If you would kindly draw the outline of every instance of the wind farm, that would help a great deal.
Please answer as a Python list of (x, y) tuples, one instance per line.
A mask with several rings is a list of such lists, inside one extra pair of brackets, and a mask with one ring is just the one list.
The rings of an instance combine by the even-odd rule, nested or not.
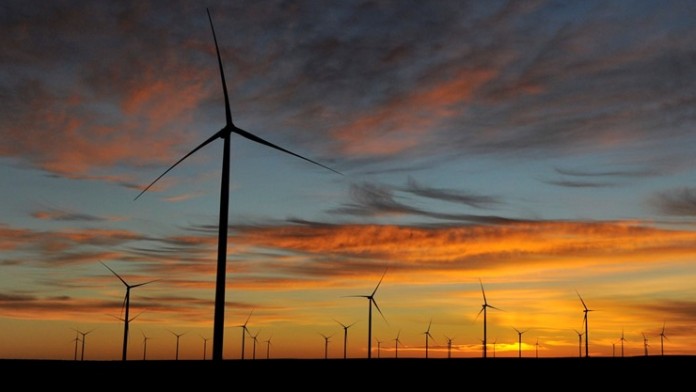
[[(0, 30), (7, 39), (0, 64), (0, 135), (0, 179), (4, 185), (0, 213), (0, 366), (11, 374), (14, 364), (59, 369), (77, 385), (94, 369), (119, 369), (103, 379), (120, 379), (147, 368), (168, 381), (226, 371), (232, 382), (246, 381), (256, 368), (267, 377), (292, 368), (310, 385), (322, 374), (339, 374), (336, 380), (365, 381), (365, 375), (396, 382), (429, 374), (456, 382), (456, 378), (495, 381), (518, 365), (541, 386), (556, 369), (587, 380), (606, 369), (638, 375), (668, 380), (673, 366), (688, 366), (696, 351), (696, 231), (693, 93), (696, 85), (693, 56), (696, 10), (683, 2), (495, 2), (288, 2), (212, 1), (210, 5), (118, 2), (75, 7), (61, 1), (38, 4), (9, 0), (0, 8)], [(318, 331), (334, 342), (319, 340)]]

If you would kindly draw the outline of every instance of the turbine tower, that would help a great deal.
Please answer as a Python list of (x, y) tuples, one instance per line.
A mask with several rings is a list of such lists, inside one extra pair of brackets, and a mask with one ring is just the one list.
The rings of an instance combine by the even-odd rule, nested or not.
[(130, 293), (131, 289), (146, 285), (158, 280), (154, 280), (134, 285), (129, 285), (123, 278), (107, 265), (101, 261), (101, 264), (105, 267), (117, 277), (126, 287), (126, 291), (122, 307), (122, 313), (125, 308), (125, 317), (123, 318), (124, 324), (124, 331), (122, 353), (122, 359), (124, 362), (127, 358), (127, 351), (129, 331), (129, 324), (131, 320), (129, 319)]
[(477, 319), (482, 312), (483, 314), (483, 338), (482, 342), (483, 348), (483, 358), (487, 358), (487, 308), (493, 308), (491, 309), (501, 310), (489, 304), (488, 303), (486, 297), (484, 288), (481, 280), (479, 278), (482, 293), (484, 302), (482, 305), (481, 309), (476, 317)]
[(333, 335), (328, 336), (321, 333), (319, 334), (324, 338), (325, 342), (324, 349), (325, 347), (325, 358), (323, 359), (328, 359), (328, 344), (330, 341), (330, 339)]
[(253, 352), (252, 359), (253, 360), (255, 360), (256, 354), (256, 346), (258, 342), (258, 336), (260, 332), (260, 329), (255, 335), (251, 335), (251, 337), (253, 341), (253, 349), (252, 354)]
[(574, 330), (578, 336), (578, 340), (579, 348), (578, 346), (579, 352), (579, 357), (582, 357), (582, 336), (585, 334), (582, 332), (580, 332), (576, 330)]
[(203, 360), (206, 360), (207, 356), (207, 341), (210, 339), (205, 337), (201, 335), (200, 336), (203, 340)]
[(369, 311), (368, 316), (368, 347), (367, 354), (369, 359), (371, 358), (372, 350), (371, 351), (372, 343), (372, 304), (374, 306), (386, 322), (386, 319), (380, 309), (374, 297), (385, 275), (386, 275), (387, 270), (386, 268), (377, 285), (373, 291), (370, 295), (353, 295), (347, 297), (357, 297), (369, 299), (368, 300)]
[(76, 329), (75, 330), (78, 334), (82, 335), (81, 344), (81, 361), (85, 360), (84, 359), (84, 355), (86, 339), (86, 335), (87, 335), (95, 330), (93, 328), (92, 330), (85, 332), (80, 331)]
[(272, 336), (268, 336), (270, 337), (265, 341), (266, 345), (266, 359), (270, 359), (270, 352), (271, 340)]
[(75, 342), (74, 351), (74, 360), (77, 360), (78, 342), (80, 342), (79, 333), (80, 332), (76, 332), (76, 337), (72, 340)]
[(245, 342), (246, 336), (248, 332), (247, 324), (250, 318), (253, 313), (253, 308), (248, 317), (244, 323), (238, 326), (242, 329), (241, 351), (241, 359), (244, 360), (245, 354)]
[(643, 338), (644, 344), (644, 355), (647, 356), (648, 356), (648, 346), (649, 348), (648, 340), (645, 334), (643, 333), (642, 333), (644, 340)]
[(401, 343), (400, 338), (399, 340), (400, 333), (400, 329), (395, 339), (394, 338), (395, 344), (395, 358), (398, 358), (398, 348)]
[(214, 41), (224, 98), (226, 125), (177, 161), (146, 187), (134, 198), (136, 200), (166, 174), (191, 155), (219, 138), (223, 140), (223, 154), (220, 196), (216, 282), (214, 319), (213, 342), (213, 360), (222, 361), (224, 328), (225, 294), (227, 251), (230, 172), (230, 153), (231, 137), (233, 133), (252, 141), (296, 157), (336, 173), (341, 174), (333, 169), (267, 141), (253, 134), (238, 127), (233, 123), (229, 98), (220, 52), (210, 12), (206, 8)]
[(337, 323), (341, 325), (344, 330), (344, 339), (343, 358), (346, 359), (347, 357), (347, 343), (348, 329), (356, 323), (356, 322), (353, 323), (349, 325), (346, 325), (337, 320), (335, 320)]
[(180, 337), (186, 334), (186, 332), (178, 334), (170, 330), (169, 332), (173, 334), (176, 338), (176, 349), (175, 360), (178, 360), (179, 358), (179, 343)]
[(592, 309), (588, 309), (584, 301), (578, 292), (576, 291), (577, 294), (580, 299), (584, 309), (583, 311), (584, 315), (583, 321), (585, 330), (584, 332), (585, 336), (585, 357), (589, 357), (589, 343), (588, 320), (588, 313), (594, 310)]
[(428, 359), (429, 345), (429, 340), (432, 339), (434, 340), (430, 332), (431, 324), (432, 324), (432, 320), (431, 320), (428, 325), (427, 330), (423, 333), (425, 336), (425, 358)]
[(447, 341), (447, 358), (450, 359), (451, 359), (451, 354), (452, 344), (453, 338), (451, 338), (445, 335), (445, 337)]
[(526, 332), (527, 332), (527, 330), (521, 331), (513, 327), (513, 328), (518, 334), (518, 357), (521, 358), (522, 356), (522, 349), (521, 351), (522, 343), (522, 334)]
[(621, 342), (621, 356), (623, 359), (624, 355), (624, 345), (625, 339), (624, 335), (624, 331), (622, 328), (622, 332), (620, 340)]
[(143, 336), (143, 360), (146, 360), (147, 350), (147, 341), (152, 338), (145, 335), (144, 332), (140, 331)]
[(661, 352), (661, 356), (664, 356), (664, 341), (665, 339), (669, 340), (665, 334), (665, 326), (666, 322), (663, 322), (663, 327), (659, 335), (660, 336)]

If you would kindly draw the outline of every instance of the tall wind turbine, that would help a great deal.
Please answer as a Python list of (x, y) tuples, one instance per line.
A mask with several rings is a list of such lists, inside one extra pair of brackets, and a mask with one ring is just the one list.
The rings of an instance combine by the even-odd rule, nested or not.
[(203, 360), (206, 360), (207, 354), (207, 342), (210, 338), (203, 337), (201, 334), (201, 338), (203, 339)]
[(186, 334), (186, 332), (178, 334), (172, 331), (168, 331), (171, 333), (176, 337), (176, 349), (175, 360), (178, 360), (179, 358), (179, 343), (180, 337)]
[(95, 330), (93, 328), (92, 330), (85, 332), (83, 332), (79, 330), (75, 329), (75, 330), (78, 334), (82, 335), (81, 344), (81, 361), (84, 360), (84, 355), (86, 339), (86, 335), (87, 335)]
[(375, 295), (387, 271), (386, 268), (377, 285), (373, 291), (370, 295), (353, 295), (348, 297), (356, 297), (367, 298), (368, 300), (369, 311), (368, 316), (368, 349), (367, 354), (369, 359), (371, 358), (372, 350), (371, 351), (372, 343), (372, 305), (374, 304), (375, 307), (385, 320), (386, 322), (386, 319), (381, 311), (374, 298)]
[(147, 348), (147, 341), (151, 338), (145, 335), (144, 332), (141, 331), (141, 333), (143, 337), (143, 360), (146, 360)]
[(146, 285), (154, 282), (158, 280), (155, 280), (133, 285), (128, 284), (123, 278), (107, 265), (101, 261), (101, 264), (105, 267), (111, 272), (124, 284), (126, 288), (126, 292), (124, 298), (122, 309), (122, 312), (125, 307), (125, 317), (123, 318), (124, 324), (124, 331), (122, 353), (122, 359), (124, 362), (127, 358), (127, 351), (129, 331), (129, 324), (131, 320), (129, 319), (130, 293), (131, 289)]
[(74, 353), (74, 360), (78, 359), (77, 358), (78, 344), (79, 341), (80, 343), (79, 332), (76, 332), (76, 337), (72, 340), (75, 342)]
[(394, 338), (395, 344), (395, 358), (398, 358), (398, 348), (401, 343), (400, 338), (399, 340), (400, 333), (400, 329), (395, 339)]
[(241, 351), (241, 359), (244, 360), (245, 354), (245, 342), (246, 336), (248, 332), (247, 324), (253, 312), (253, 308), (248, 317), (244, 323), (238, 326), (242, 329)]
[(584, 301), (580, 295), (579, 292), (575, 291), (580, 299), (584, 309), (583, 311), (584, 315), (583, 321), (585, 330), (584, 332), (585, 336), (585, 357), (589, 357), (589, 343), (588, 320), (588, 313), (594, 309), (588, 309)]
[(226, 271), (228, 224), (230, 167), (230, 153), (231, 137), (233, 133), (252, 141), (291, 155), (336, 173), (341, 174), (333, 169), (267, 141), (238, 127), (233, 123), (229, 98), (225, 79), (223, 66), (210, 12), (206, 8), (215, 45), (224, 98), (226, 122), (225, 126), (177, 161), (146, 187), (135, 197), (136, 200), (166, 174), (191, 155), (219, 138), (223, 139), (223, 154), (220, 197), (217, 263), (215, 301), (213, 341), (213, 360), (222, 360), (223, 346)]
[(254, 335), (250, 335), (253, 341), (252, 361), (253, 360), (255, 360), (256, 354), (256, 346), (258, 342), (258, 336), (260, 332), (260, 330)]
[(422, 333), (425, 335), (425, 358), (428, 359), (429, 347), (429, 340), (432, 339), (434, 340), (430, 332), (431, 325), (432, 323), (432, 319), (429, 323), (427, 328), (425, 332)]
[(319, 334), (324, 338), (325, 342), (325, 359), (328, 359), (328, 344), (330, 341), (330, 339), (333, 335), (328, 336), (321, 333)]
[(356, 322), (353, 323), (349, 325), (346, 325), (337, 320), (334, 320), (341, 325), (344, 330), (344, 341), (343, 358), (346, 359), (347, 357), (347, 343), (348, 329), (356, 323)]
[(522, 343), (522, 334), (526, 332), (527, 332), (527, 330), (521, 331), (513, 327), (513, 328), (518, 334), (518, 357), (521, 358), (522, 356), (522, 349), (521, 351)]
[(624, 345), (625, 339), (624, 335), (624, 331), (622, 328), (622, 332), (620, 340), (621, 342), (621, 356), (623, 359), (624, 355)]
[(582, 357), (582, 337), (584, 333), (576, 330), (574, 330), (578, 336), (579, 350), (579, 357)]
[(270, 359), (270, 352), (271, 340), (272, 336), (268, 336), (270, 337), (265, 341), (266, 345), (266, 359)]
[(664, 339), (665, 339), (669, 340), (665, 334), (665, 326), (666, 322), (664, 322), (663, 325), (663, 327), (659, 335), (660, 336), (661, 352), (661, 356), (664, 356)]
[(487, 358), (487, 308), (493, 308), (491, 309), (501, 310), (487, 303), (487, 301), (484, 288), (480, 279), (479, 278), (482, 293), (484, 302), (481, 309), (475, 318), (478, 318), (482, 312), (483, 314), (483, 338), (482, 342), (483, 348), (483, 358)]

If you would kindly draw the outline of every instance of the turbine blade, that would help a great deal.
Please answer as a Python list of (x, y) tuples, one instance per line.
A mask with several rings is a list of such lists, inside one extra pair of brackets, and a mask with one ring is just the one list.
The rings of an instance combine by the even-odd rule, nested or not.
[(387, 324), (388, 324), (388, 322), (379, 307), (377, 303), (374, 299), (375, 298), (370, 298), (370, 300), (374, 305)]
[(122, 277), (113, 270), (107, 265), (104, 263), (100, 261), (100, 263), (115, 275), (118, 279), (122, 281), (122, 283), (128, 287), (128, 285)]
[(152, 280), (147, 282), (138, 284), (129, 287), (134, 288), (142, 286), (155, 282), (162, 280), (160, 279), (155, 279), (157, 280)]
[(487, 307), (497, 310), (501, 311), (505, 311), (501, 309), (493, 306), (491, 305), (487, 305)]
[(219, 131), (195, 148), (188, 153), (171, 166), (153, 181), (144, 189), (136, 196), (134, 200), (136, 200), (143, 194), (148, 190), (159, 180), (170, 171), (184, 160), (214, 140), (224, 135), (224, 131), (227, 131), (227, 126)]
[(340, 175), (344, 175), (343, 174), (329, 167), (315, 161), (293, 152), (274, 144), (263, 139), (247, 131), (241, 129), (235, 126), (233, 126), (232, 132), (236, 133), (241, 136), (258, 143), (275, 149), (297, 157), (313, 164), (324, 168)]
[(477, 316), (476, 316), (474, 321), (476, 321), (482, 312), (483, 312), (485, 304), (484, 307), (483, 305), (481, 309), (477, 314)]
[(354, 297), (361, 298), (370, 298), (370, 296), (366, 295), (350, 295), (346, 296), (342, 296), (345, 297), (352, 297), (356, 298)]
[(579, 298), (580, 299), (585, 310), (589, 310), (588, 309), (583, 299), (580, 295), (578, 291), (577, 293), (577, 289), (576, 292)]
[(484, 301), (484, 304), (487, 305), (487, 301), (484, 288), (482, 284), (482, 283), (481, 279), (479, 279), (482, 292)]
[(248, 317), (243, 325), (243, 326), (246, 330), (246, 326), (250, 318), (253, 313), (254, 309), (252, 309)]
[(220, 53), (218, 44), (210, 12), (208, 8), (206, 8), (214, 40), (218, 62), (224, 96), (225, 103), (226, 117), (226, 125), (231, 126), (233, 125), (230, 106), (228, 92), (225, 79), (223, 66)]
[(373, 297), (381, 284), (384, 277), (386, 275), (387, 269), (385, 269), (385, 270), (377, 285), (371, 295), (371, 297)]

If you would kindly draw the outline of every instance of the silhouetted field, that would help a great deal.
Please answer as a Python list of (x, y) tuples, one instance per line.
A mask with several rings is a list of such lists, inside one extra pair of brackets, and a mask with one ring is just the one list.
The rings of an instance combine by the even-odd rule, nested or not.
[(71, 385), (80, 389), (103, 389), (116, 386), (177, 386), (183, 388), (193, 385), (219, 385), (220, 390), (239, 389), (241, 385), (279, 389), (296, 388), (345, 390), (346, 387), (372, 389), (377, 386), (418, 388), (439, 386), (465, 390), (473, 389), (477, 385), (484, 387), (516, 386), (526, 390), (531, 387), (537, 390), (560, 390), (594, 388), (605, 390), (607, 386), (625, 387), (629, 386), (656, 387), (659, 391), (669, 387), (691, 390), (695, 384), (696, 356), (649, 357), (604, 358), (526, 358), (402, 359), (316, 359), (226, 360), (221, 362), (184, 360), (112, 361), (4, 360), (0, 360), (0, 373), (6, 382), (14, 380), (56, 386)]

